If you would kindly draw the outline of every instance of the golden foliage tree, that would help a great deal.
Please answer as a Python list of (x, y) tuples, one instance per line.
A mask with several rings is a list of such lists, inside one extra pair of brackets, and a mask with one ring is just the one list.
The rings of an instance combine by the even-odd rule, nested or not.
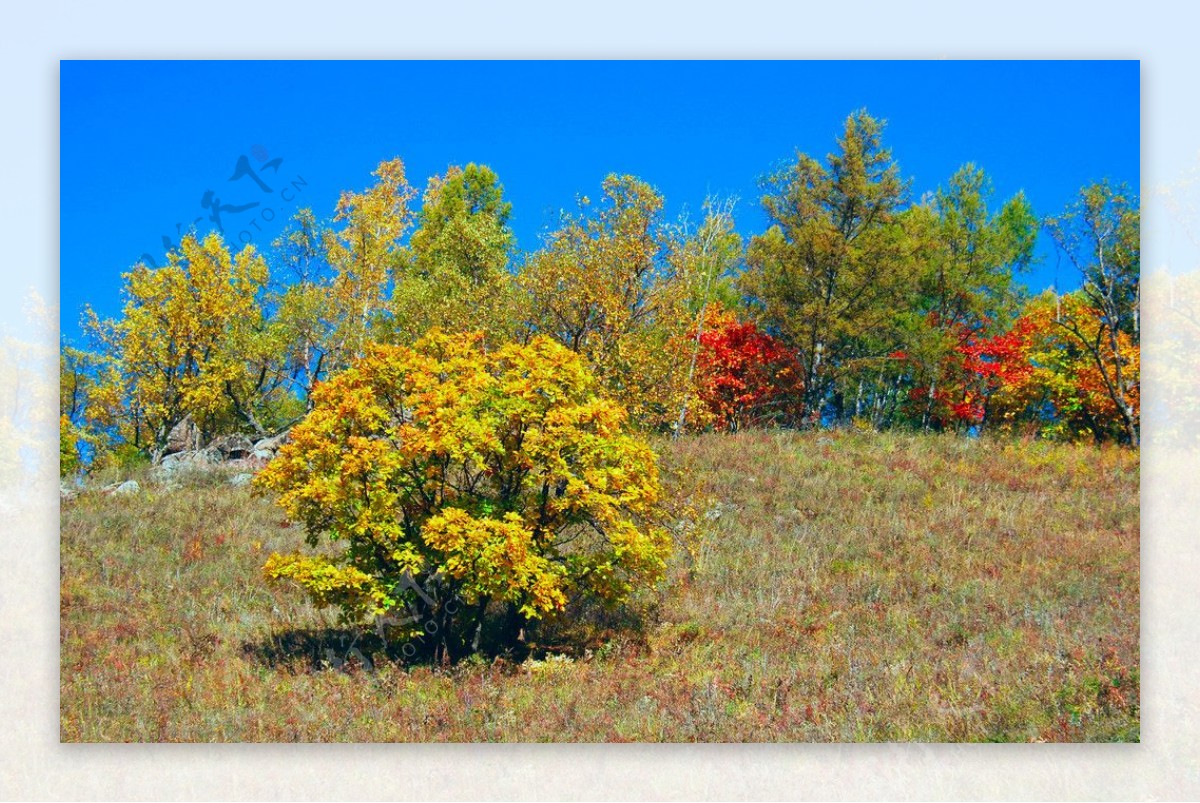
[(413, 610), (417, 629), (424, 627), (439, 657), (453, 658), (478, 645), (489, 605), (507, 608), (515, 620), (535, 619), (563, 609), (571, 595), (586, 592), (617, 601), (661, 575), (670, 544), (666, 531), (654, 521), (662, 492), (655, 454), (646, 443), (627, 433), (624, 409), (604, 397), (582, 358), (546, 337), (487, 351), (481, 334), (446, 335), (437, 330), (411, 347), (377, 345), (347, 370), (316, 388), (313, 408), (275, 460), (258, 476), (257, 485), (279, 492), (282, 508), (306, 525), (310, 546), (326, 538), (342, 548), (335, 555), (272, 555), (263, 570), (270, 579), (292, 581), (308, 591), (318, 605), (338, 605), (349, 622)]
[(676, 272), (670, 258), (672, 242), (661, 226), (662, 196), (651, 186), (631, 176), (610, 176), (603, 182), (604, 199), (590, 216), (588, 199), (582, 198), (580, 215), (567, 217), (562, 227), (551, 235), (545, 248), (532, 255), (519, 278), (531, 301), (530, 322), (532, 331), (550, 336), (584, 357), (609, 393), (629, 410), (631, 417), (640, 425), (662, 428), (673, 426), (686, 395), (692, 392), (686, 373), (693, 348), (687, 337), (692, 317), (688, 309), (689, 288)]
[(140, 264), (124, 275), (126, 300), (121, 319), (102, 321), (90, 309), (85, 311), (85, 329), (97, 343), (104, 360), (90, 398), (96, 423), (115, 432), (118, 439), (159, 459), (173, 426), (190, 414), (204, 436), (242, 426), (260, 433), (264, 428), (257, 418), (273, 394), (269, 374), (261, 363), (263, 316), (258, 297), (268, 278), (267, 264), (251, 245), (234, 256), (215, 232), (201, 240), (193, 235), (184, 236), (178, 249), (167, 254), (167, 265), (153, 269)]

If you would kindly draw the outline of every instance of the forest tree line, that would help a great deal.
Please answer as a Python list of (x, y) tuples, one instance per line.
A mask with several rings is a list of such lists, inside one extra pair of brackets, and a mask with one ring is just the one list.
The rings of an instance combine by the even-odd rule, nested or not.
[[(398, 158), (380, 164), (366, 190), (344, 192), (328, 220), (303, 209), (270, 248), (233, 250), (217, 233), (187, 235), (159, 269), (137, 264), (124, 277), (124, 310), (112, 320), (84, 310), (84, 344), (60, 347), (60, 452), (64, 474), (90, 465), (161, 459), (172, 429), (187, 418), (205, 440), (234, 431), (260, 437), (284, 431), (305, 416), (315, 387), (359, 360), (373, 343), (411, 345), (431, 331), (480, 332), (490, 349), (547, 335), (580, 355), (638, 428), (667, 433), (774, 426), (1014, 432), (1056, 438), (1139, 442), (1139, 201), (1129, 188), (1104, 181), (1085, 186), (1071, 205), (1050, 217), (1039, 217), (1022, 194), (997, 202), (985, 171), (967, 163), (934, 192), (915, 199), (883, 137), (884, 124), (861, 110), (848, 117), (832, 153), (822, 159), (802, 153), (760, 182), (768, 228), (745, 239), (736, 231), (734, 199), (709, 197), (697, 217), (667, 218), (661, 193), (639, 177), (612, 174), (529, 253), (517, 249), (501, 179), (486, 165), (452, 166), (417, 193)], [(1028, 295), (1018, 279), (1031, 267), (1039, 232), (1045, 232), (1080, 279), (1079, 290)]]

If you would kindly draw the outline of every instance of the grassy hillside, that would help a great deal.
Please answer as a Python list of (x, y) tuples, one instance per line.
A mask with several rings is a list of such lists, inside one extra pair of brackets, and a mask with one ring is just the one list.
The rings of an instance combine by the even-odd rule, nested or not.
[(688, 480), (707, 523), (693, 559), (681, 554), (662, 593), (634, 608), (531, 634), (534, 653), (527, 660), (477, 659), (449, 668), (407, 665), (374, 636), (337, 629), (333, 612), (315, 611), (294, 590), (266, 588), (258, 571), (268, 552), (299, 548), (304, 535), (267, 499), (208, 475), (172, 492), (148, 481), (131, 497), (88, 492), (62, 504), (61, 736), (64, 741), (558, 740), (562, 741), (1137, 740), (1139, 735), (1138, 555), (1139, 545), (1138, 454), (1117, 448), (853, 433), (750, 433), (662, 443), (665, 461)]

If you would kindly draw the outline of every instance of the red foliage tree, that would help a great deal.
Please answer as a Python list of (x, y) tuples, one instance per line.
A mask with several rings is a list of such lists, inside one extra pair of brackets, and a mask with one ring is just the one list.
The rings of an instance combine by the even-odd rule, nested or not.
[(698, 393), (708, 420), (718, 431), (736, 431), (745, 427), (775, 423), (791, 423), (801, 409), (803, 385), (801, 368), (795, 354), (774, 337), (761, 331), (753, 322), (740, 322), (731, 312), (714, 307), (706, 314), (705, 325), (699, 338), (700, 349), (697, 360)]

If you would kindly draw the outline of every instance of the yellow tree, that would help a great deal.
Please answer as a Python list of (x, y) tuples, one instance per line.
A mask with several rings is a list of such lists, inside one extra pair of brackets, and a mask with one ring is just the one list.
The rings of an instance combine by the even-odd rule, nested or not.
[(96, 342), (104, 359), (91, 399), (98, 423), (117, 432), (119, 438), (159, 460), (172, 427), (190, 414), (205, 437), (231, 426), (245, 426), (261, 432), (256, 416), (269, 392), (268, 373), (256, 364), (261, 355), (256, 340), (264, 325), (258, 297), (268, 278), (267, 264), (251, 245), (233, 257), (220, 236), (213, 232), (201, 240), (192, 234), (184, 237), (178, 249), (169, 253), (165, 267), (152, 269), (140, 264), (124, 275), (126, 300), (121, 319), (101, 321), (91, 309), (85, 310), (85, 328)]
[(364, 621), (387, 615), (403, 629), (406, 609), (414, 610), (415, 632), (424, 624), (435, 658), (451, 659), (478, 647), (489, 607), (503, 609), (490, 621), (517, 625), (562, 610), (573, 595), (586, 592), (614, 602), (661, 577), (671, 544), (667, 533), (656, 521), (662, 493), (655, 454), (645, 442), (627, 432), (624, 410), (602, 396), (583, 359), (545, 336), (495, 349), (485, 349), (482, 334), (446, 335), (437, 330), (411, 347), (373, 345), (364, 358), (316, 389), (312, 413), (293, 429), (291, 441), (256, 479), (259, 486), (275, 490), (288, 515), (306, 523), (310, 547), (327, 538), (337, 549), (316, 554), (271, 555), (263, 570), (269, 579), (291, 581), (306, 590), (318, 605), (339, 605), (347, 621)]
[(386, 328), (389, 287), (394, 275), (402, 272), (405, 259), (403, 237), (412, 224), (411, 202), (415, 193), (406, 178), (404, 163), (398, 158), (382, 162), (374, 172), (375, 183), (362, 192), (342, 192), (332, 222), (320, 221), (310, 209), (299, 210), (288, 230), (274, 242), (282, 284), (271, 293), (272, 327), (275, 347), (282, 358), (281, 372), (294, 394), (311, 406), (311, 393), (316, 384), (341, 370), (362, 353), (368, 343), (379, 338)]
[(344, 192), (338, 202), (334, 219), (335, 228), (326, 230), (323, 235), (325, 257), (334, 272), (329, 287), (334, 329), (329, 351), (335, 358), (329, 370), (336, 370), (364, 353), (366, 345), (373, 340), (379, 318), (386, 310), (387, 292), (393, 273), (400, 267), (403, 256), (402, 239), (412, 224), (411, 202), (416, 193), (407, 181), (403, 161), (397, 158), (381, 163), (373, 174), (378, 181), (362, 193)]
[(549, 335), (584, 357), (610, 394), (628, 409), (632, 418), (641, 425), (663, 428), (673, 425), (684, 398), (692, 391), (687, 382), (687, 367), (692, 349), (687, 334), (692, 318), (688, 309), (688, 288), (675, 271), (670, 256), (673, 244), (661, 225), (662, 196), (648, 184), (633, 177), (611, 175), (603, 183), (604, 198), (594, 211), (585, 197), (579, 216), (567, 216), (562, 227), (551, 235), (545, 247), (530, 257), (518, 280), (529, 295), (531, 331)]

